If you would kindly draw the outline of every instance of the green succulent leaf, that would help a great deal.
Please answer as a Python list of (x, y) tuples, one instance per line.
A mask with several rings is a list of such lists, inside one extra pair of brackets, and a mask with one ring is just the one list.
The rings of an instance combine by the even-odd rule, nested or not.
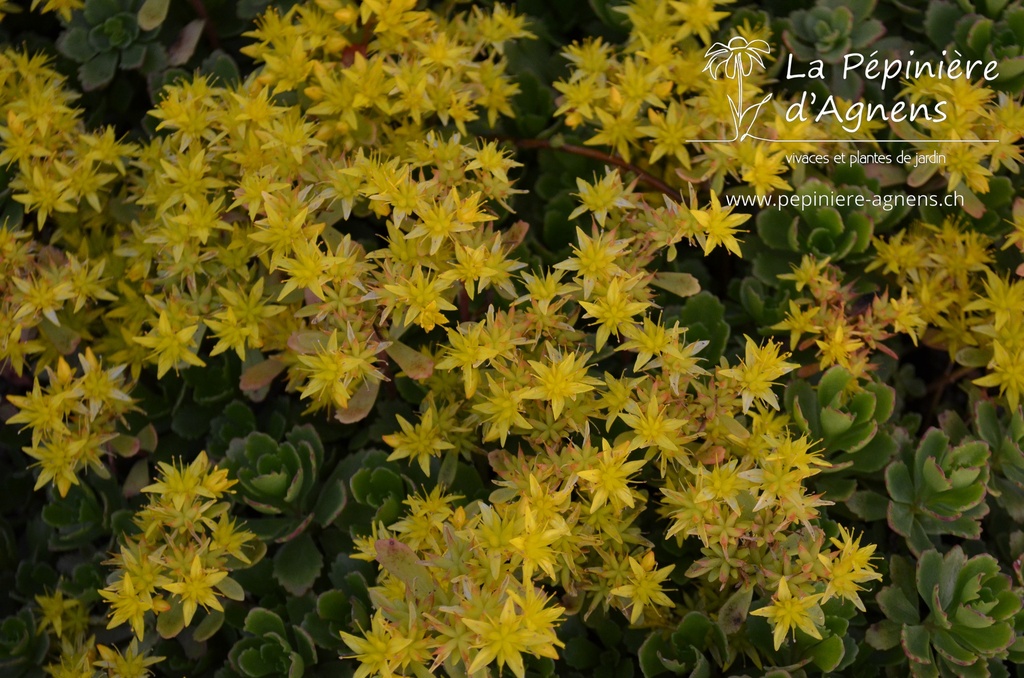
[(80, 26), (74, 26), (67, 29), (58, 40), (56, 44), (59, 51), (64, 55), (79, 63), (87, 62), (96, 55), (98, 51), (89, 40), (89, 30)]
[(282, 545), (273, 559), (273, 573), (276, 580), (291, 594), (295, 596), (300, 596), (310, 589), (320, 574), (323, 564), (323, 557), (312, 537), (306, 532)]
[(141, 29), (145, 31), (153, 30), (159, 27), (166, 19), (171, 0), (146, 0), (138, 11), (137, 18), (138, 24)]

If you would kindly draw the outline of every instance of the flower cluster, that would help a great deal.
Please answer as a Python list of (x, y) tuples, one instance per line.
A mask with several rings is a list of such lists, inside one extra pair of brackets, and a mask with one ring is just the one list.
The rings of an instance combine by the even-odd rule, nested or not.
[(37, 376), (30, 392), (22, 396), (12, 395), (7, 397), (19, 410), (7, 420), (8, 424), (23, 424), (32, 431), (32, 445), (23, 449), (35, 461), (32, 466), (40, 468), (36, 489), (52, 483), (62, 497), (67, 495), (72, 485), (78, 485), (78, 473), (87, 468), (103, 477), (109, 477), (103, 458), (107, 452), (125, 448), (114, 444), (118, 437), (117, 424), (132, 407), (132, 401), (125, 391), (124, 365), (105, 370), (89, 347), (79, 357), (83, 373), (79, 376), (62, 356), (57, 358), (56, 370), (46, 366), (44, 375), (46, 386), (42, 386)]
[(791, 273), (780, 275), (779, 279), (791, 282), (798, 297), (789, 300), (784, 320), (771, 328), (776, 331), (789, 333), (790, 348), (795, 350), (813, 348), (819, 359), (818, 369), (824, 370), (838, 364), (859, 379), (867, 377), (878, 366), (870, 361), (876, 352), (893, 353), (884, 342), (897, 334), (907, 334), (916, 345), (927, 324), (919, 300), (903, 291), (898, 298), (885, 293), (871, 296), (857, 294), (853, 284), (845, 282), (842, 270), (829, 262), (828, 258), (819, 259), (811, 255), (804, 255), (799, 265), (793, 265)]
[[(901, 297), (915, 306), (914, 321), (925, 331), (923, 341), (930, 346), (947, 351), (950, 357), (967, 368), (987, 367), (987, 374), (974, 380), (975, 384), (985, 387), (997, 387), (1012, 409), (1016, 410), (1024, 393), (1024, 372), (1021, 367), (1024, 348), (1013, 320), (1024, 302), (1024, 283), (1000, 271), (992, 237), (965, 228), (956, 220), (948, 219), (938, 225), (920, 223), (885, 240), (875, 241), (876, 255), (868, 269), (881, 269), (901, 292)], [(1012, 247), (1020, 240), (1015, 229), (1005, 240), (1003, 250)]]
[(253, 534), (241, 528), (229, 513), (230, 503), (221, 500), (236, 481), (229, 479), (225, 470), (212, 467), (204, 451), (187, 466), (160, 464), (161, 476), (159, 481), (141, 489), (150, 495), (149, 503), (134, 517), (139, 534), (125, 536), (123, 545), (108, 563), (116, 568), (111, 583), (99, 592), (111, 607), (109, 629), (128, 622), (139, 641), (143, 640), (147, 612), (158, 615), (161, 634), (169, 636), (190, 625), (200, 605), (205, 609), (223, 612), (219, 597), (241, 600), (245, 596), (241, 586), (229, 576), (230, 570), (247, 567), (252, 562), (247, 544), (255, 539)]
[[(843, 671), (856, 660), (844, 631), (882, 608), (860, 598), (882, 570), (861, 526), (886, 524), (908, 539), (915, 556), (980, 534), (989, 503), (1015, 518), (1024, 515), (1024, 457), (990, 411), (967, 464), (920, 447), (921, 466), (900, 483), (919, 420), (893, 416), (912, 377), (891, 377), (898, 352), (940, 348), (956, 363), (933, 393), (960, 378), (998, 393), (1014, 412), (1024, 397), (1024, 344), (1013, 321), (1024, 301), (1019, 252), (1024, 249), (1024, 200), (1010, 208), (1024, 115), (1009, 94), (961, 80), (907, 82), (902, 98), (948, 101), (946, 120), (892, 125), (893, 134), (943, 158), (908, 169), (789, 167), (784, 154), (825, 152), (859, 104), (836, 97), (837, 120), (814, 125), (786, 119), (786, 100), (768, 98), (770, 21), (727, 24), (726, 2), (637, 0), (615, 11), (630, 23), (622, 46), (591, 37), (564, 48), (569, 72), (554, 84), (562, 133), (524, 141), (508, 133), (531, 80), (510, 75), (532, 33), (526, 19), (503, 5), (444, 14), (412, 0), (314, 0), (266, 11), (246, 35), (256, 70), (236, 83), (201, 74), (164, 88), (149, 116), (155, 133), (130, 144), (106, 127), (87, 131), (73, 94), (44, 58), (0, 52), (0, 163), (10, 176), (11, 219), (0, 225), (0, 366), (26, 389), (7, 395), (6, 423), (31, 431), (26, 453), (53, 502), (76, 500), (77, 486), (105, 480), (120, 456), (178, 453), (139, 443), (135, 409), (150, 387), (218, 371), (254, 400), (287, 393), (321, 423), (359, 442), (304, 446), (306, 433), (279, 445), (284, 424), (270, 416), (274, 435), (223, 416), (203, 454), (166, 463), (110, 561), (114, 572), (99, 593), (110, 605), (110, 627), (130, 626), (135, 641), (120, 653), (88, 638), (88, 604), (52, 587), (34, 599), (43, 630), (63, 645), (52, 674), (144, 675), (155, 660), (142, 651), (154, 628), (168, 638), (197, 621), (214, 629), (246, 593), (230, 574), (264, 555), (256, 533), (285, 555), (327, 556), (276, 579), (300, 602), (286, 614), (255, 614), (230, 662), (237, 673), (264, 646), (288, 667), (318, 656), (306, 626), (324, 651), (356, 662), (355, 675), (516, 674), (570, 652), (570, 616), (641, 626), (665, 669), (683, 671), (655, 643), (705, 613), (734, 645), (711, 653), (726, 668), (744, 652), (759, 669), (817, 661), (823, 671)], [(815, 194), (841, 185), (858, 194), (897, 182), (966, 196), (964, 220), (923, 209), (912, 224), (900, 214), (787, 211), (775, 235), (793, 258), (774, 262), (769, 231), (728, 198), (807, 189), (815, 171)], [(545, 208), (523, 198), (514, 145), (607, 162), (561, 181), (541, 170), (535, 192), (564, 209), (544, 211), (543, 229), (515, 220)], [(213, 463), (222, 452), (236, 466), (248, 508), (267, 514), (269, 527), (245, 529), (230, 514), (231, 479)], [(946, 499), (976, 509), (970, 533), (914, 526)], [(373, 440), (381, 465), (357, 477), (346, 464)], [(370, 592), (350, 617), (327, 612), (361, 582)], [(866, 641), (886, 651), (903, 642), (876, 625)], [(996, 656), (1023, 642), (1003, 620)], [(931, 636), (918, 629), (909, 656), (931, 656)], [(877, 121), (858, 126), (855, 138), (867, 142), (887, 129)], [(1023, 541), (1014, 531), (1000, 547), (1020, 564)], [(473, 474), (490, 485), (474, 494), (457, 485)], [(941, 415), (958, 444), (974, 433)], [(980, 479), (969, 503), (955, 491)], [(350, 503), (363, 512), (341, 528)], [(286, 608), (267, 593), (259, 606)]]

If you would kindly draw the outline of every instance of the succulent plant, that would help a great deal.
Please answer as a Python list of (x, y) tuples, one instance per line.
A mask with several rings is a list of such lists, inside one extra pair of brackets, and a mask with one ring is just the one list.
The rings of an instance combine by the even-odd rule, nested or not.
[[(877, 0), (854, 0), (850, 3), (839, 0), (818, 0), (813, 7), (794, 11), (789, 15), (786, 28), (783, 33), (783, 40), (795, 59), (807, 63), (818, 59), (831, 66), (840, 63), (849, 52), (866, 52), (886, 33), (884, 24), (873, 17)], [(856, 98), (863, 86), (859, 76), (852, 74), (845, 78), (841, 77), (840, 69), (832, 68), (830, 92), (848, 99)]]
[(317, 655), (313, 640), (301, 628), (292, 626), (290, 635), (280, 616), (270, 610), (258, 607), (251, 610), (245, 618), (244, 631), (251, 634), (235, 643), (229, 654), (230, 667), (245, 678), (263, 678), (267, 676), (299, 678), (305, 673), (306, 667), (316, 663)]
[[(874, 625), (867, 635), (868, 643), (879, 649), (890, 649), (901, 646), (909, 661), (910, 672), (917, 677), (990, 676), (992, 666), (1024, 643), (1014, 628), (1022, 607), (1021, 590), (1013, 588), (1011, 578), (1001, 571), (996, 559), (986, 554), (967, 557), (959, 545), (944, 555), (933, 549), (921, 554), (915, 571), (907, 560), (898, 556), (892, 558), (890, 570), (892, 585), (883, 588), (876, 598), (887, 619)], [(1005, 669), (1000, 666), (996, 675), (1007, 675)]]
[(1024, 522), (1024, 452), (1021, 447), (1024, 442), (1024, 415), (1018, 410), (1000, 416), (994, 403), (981, 399), (973, 407), (973, 420), (970, 428), (953, 412), (946, 413), (942, 420), (942, 428), (953, 437), (977, 439), (988, 445), (991, 454), (988, 493), (997, 505), (1007, 512), (1015, 522)]
[(38, 632), (35, 620), (29, 608), (22, 608), (17, 614), (6, 618), (0, 624), (0, 672), (13, 678), (34, 674), (42, 664), (50, 645), (49, 634)]
[(336, 472), (322, 483), (319, 478), (324, 462), (324, 449), (319, 437), (310, 424), (292, 428), (281, 443), (266, 433), (254, 432), (243, 438), (235, 438), (228, 447), (226, 458), (228, 468), (239, 481), (240, 493), (245, 502), (268, 517), (251, 521), (251, 529), (264, 540), (288, 541), (302, 533), (314, 519), (321, 525), (331, 524), (344, 507), (347, 497), (343, 479)]
[[(796, 381), (787, 389), (785, 400), (797, 426), (815, 440), (819, 440), (827, 453), (844, 452), (850, 454), (862, 451), (879, 434), (879, 425), (885, 423), (893, 412), (895, 393), (891, 387), (873, 382), (863, 383), (863, 389), (851, 395), (847, 389), (856, 379), (849, 371), (839, 365), (826, 370), (815, 390), (805, 381)], [(887, 459), (873, 460), (861, 459), (851, 462), (867, 473), (878, 471)]]
[(333, 587), (317, 596), (315, 608), (306, 614), (302, 622), (302, 627), (319, 646), (342, 651), (345, 647), (339, 632), (355, 627), (368, 628), (371, 622), (372, 605), (368, 589), (376, 574), (376, 565), (353, 559), (347, 554), (339, 554), (328, 574)]
[(785, 393), (786, 410), (790, 412), (797, 427), (812, 439), (820, 441), (824, 456), (832, 463), (829, 471), (816, 478), (815, 486), (818, 491), (824, 491), (832, 501), (846, 501), (852, 498), (858, 486), (852, 474), (867, 475), (877, 473), (887, 464), (898, 449), (898, 445), (888, 432), (879, 428), (892, 416), (895, 400), (895, 390), (887, 385), (871, 382), (863, 384), (863, 389), (851, 395), (846, 389), (857, 380), (849, 371), (839, 365), (826, 371), (815, 389), (805, 380), (791, 382)]
[[(850, 256), (864, 253), (869, 248), (872, 236), (897, 222), (909, 210), (904, 206), (887, 210), (881, 205), (875, 205), (871, 187), (853, 184), (831, 185), (813, 177), (800, 185), (792, 199), (808, 206), (803, 208), (791, 207), (759, 211), (756, 222), (763, 249), (753, 252), (755, 274), (767, 283), (774, 284), (777, 274), (789, 272), (789, 264), (798, 262), (802, 254), (812, 254), (818, 258), (829, 257), (832, 262), (840, 261)], [(843, 206), (833, 207), (834, 201), (825, 201), (824, 196), (844, 195)], [(858, 207), (856, 196), (864, 196), (864, 207)]]
[(989, 479), (989, 448), (983, 441), (969, 440), (952, 448), (949, 436), (942, 430), (933, 428), (928, 431), (912, 454), (908, 451), (899, 459), (891, 463), (885, 473), (886, 486), (891, 500), (888, 507), (888, 521), (891, 528), (905, 538), (912, 553), (919, 554), (933, 547), (931, 536), (945, 534), (965, 538), (978, 538), (981, 533), (981, 519), (990, 511), (985, 501), (987, 483)]
[(109, 84), (118, 70), (137, 70), (146, 75), (161, 70), (167, 65), (167, 52), (157, 38), (161, 24), (147, 21), (143, 8), (154, 3), (138, 0), (88, 0), (83, 10), (74, 14), (70, 23), (56, 43), (60, 53), (81, 64), (78, 73), (84, 91), (99, 89)]
[(981, 60), (985, 62), (994, 61), (998, 62), (997, 77), (991, 82), (994, 87), (1018, 95), (1024, 88), (1024, 9), (1019, 0), (1009, 4), (1004, 0), (980, 0), (976, 2), (936, 2), (929, 4), (924, 23), (926, 34), (937, 50), (957, 51), (961, 60)]
[(388, 453), (378, 449), (367, 449), (346, 458), (338, 468), (349, 479), (350, 494), (353, 500), (341, 514), (340, 522), (347, 526), (351, 535), (370, 534), (370, 526), (382, 522), (389, 524), (400, 517), (402, 504), (408, 493), (407, 484), (396, 463), (387, 461)]
[(878, 21), (871, 18), (876, 4), (875, 0), (862, 0), (848, 3), (835, 0), (819, 0), (811, 9), (793, 11), (789, 17), (790, 29), (784, 35), (785, 42), (796, 58), (805, 61), (819, 59), (831, 64), (839, 63), (847, 53), (861, 50), (870, 45), (885, 33), (885, 27)]
[[(638, 655), (643, 675), (647, 678), (665, 673), (699, 675), (706, 675), (710, 670), (710, 664), (704, 653), (710, 653), (717, 657), (726, 657), (728, 652), (728, 642), (727, 635), (721, 624), (715, 624), (703, 612), (691, 611), (682, 620), (674, 630), (659, 630), (651, 633), (639, 650)], [(750, 596), (746, 595), (746, 608), (750, 603)], [(745, 607), (742, 616), (747, 616)]]

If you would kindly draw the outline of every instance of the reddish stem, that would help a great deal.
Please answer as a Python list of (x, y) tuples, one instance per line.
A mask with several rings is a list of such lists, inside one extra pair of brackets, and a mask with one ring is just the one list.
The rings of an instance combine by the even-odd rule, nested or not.
[(543, 149), (559, 151), (593, 159), (622, 168), (634, 173), (645, 183), (678, 203), (682, 203), (682, 196), (680, 192), (674, 189), (661, 180), (635, 165), (617, 156), (594, 149), (572, 144), (552, 144), (550, 140), (538, 139), (524, 139), (499, 136), (493, 138), (511, 143), (521, 149)]

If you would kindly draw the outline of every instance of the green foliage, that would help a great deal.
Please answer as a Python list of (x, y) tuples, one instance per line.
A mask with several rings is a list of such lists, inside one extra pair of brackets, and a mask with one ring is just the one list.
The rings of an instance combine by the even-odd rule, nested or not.
[(882, 23), (871, 17), (877, 3), (872, 0), (863, 0), (847, 4), (842, 4), (828, 0), (818, 0), (813, 8), (805, 10), (796, 10), (788, 16), (792, 32), (787, 34), (787, 44), (797, 58), (804, 62), (819, 59), (831, 64), (838, 64), (847, 53), (863, 51), (884, 34), (885, 28)]
[(289, 629), (279, 615), (267, 609), (257, 607), (250, 610), (246, 616), (243, 629), (248, 635), (235, 643), (229, 654), (231, 668), (246, 678), (263, 678), (267, 676), (280, 676), (290, 678), (300, 678), (305, 675), (306, 667), (316, 663), (316, 650), (312, 640), (301, 628), (293, 626)]
[(63, 55), (81, 64), (78, 73), (83, 89), (89, 91), (105, 87), (112, 81), (117, 69), (138, 71), (144, 74), (154, 73), (166, 67), (168, 57), (165, 49), (156, 38), (162, 20), (158, 14), (150, 16), (152, 0), (87, 0), (84, 10), (75, 14), (71, 22), (58, 41), (57, 46)]
[[(760, 241), (771, 250), (755, 256), (769, 260), (763, 263), (755, 259), (755, 266), (773, 266), (776, 270), (785, 263), (796, 263), (800, 255), (809, 253), (820, 259), (828, 258), (832, 261), (840, 261), (848, 256), (862, 254), (868, 250), (876, 229), (884, 231), (887, 225), (897, 222), (908, 211), (904, 205), (895, 214), (881, 206), (872, 205), (872, 192), (865, 187), (845, 185), (839, 187), (828, 185), (817, 179), (809, 179), (796, 189), (793, 199), (809, 206), (802, 209), (791, 207), (761, 211), (756, 218)], [(822, 198), (827, 195), (843, 196), (841, 206), (833, 207)], [(867, 206), (858, 208), (855, 196), (863, 196)]]
[(239, 482), (243, 499), (260, 513), (280, 517), (253, 521), (252, 526), (261, 539), (286, 541), (302, 533), (314, 518), (314, 508), (319, 500), (325, 502), (325, 508), (320, 509), (323, 524), (328, 523), (340, 512), (345, 500), (345, 491), (333, 485), (328, 495), (319, 485), (317, 479), (324, 461), (324, 447), (311, 425), (291, 429), (280, 444), (266, 433), (254, 432), (245, 437), (232, 440), (226, 452), (227, 465)]
[(15, 615), (4, 618), (0, 624), (0, 668), (7, 675), (17, 678), (32, 674), (42, 664), (49, 649), (50, 640), (48, 634), (38, 632), (34, 616), (28, 608), (24, 608)]
[(989, 480), (989, 449), (983, 441), (971, 441), (952, 446), (949, 436), (939, 429), (930, 429), (914, 450), (904, 450), (900, 459), (891, 463), (885, 471), (886, 486), (891, 498), (888, 509), (888, 520), (891, 528), (906, 539), (911, 551), (919, 555), (932, 546), (931, 535), (947, 534), (967, 538), (978, 538), (981, 533), (981, 519), (990, 511), (985, 501), (987, 484)]
[(876, 0), (855, 0), (851, 2), (841, 2), (837, 0), (817, 0), (812, 8), (794, 10), (786, 20), (786, 29), (782, 35), (786, 45), (796, 59), (806, 64), (814, 60), (820, 60), (830, 65), (830, 92), (851, 99), (855, 98), (862, 90), (862, 80), (858, 74), (851, 73), (843, 77), (842, 70), (834, 67), (843, 61), (846, 54), (856, 52), (867, 54), (871, 48), (886, 32), (886, 27), (882, 22), (872, 16), (877, 4)]
[[(1019, 312), (1024, 306), (1024, 183), (1019, 145), (1024, 131), (1024, 12), (1019, 1), (880, 0), (746, 3), (649, 0), (497, 4), (400, 0), (44, 0), (20, 11), (1, 1), (0, 113), (0, 588), (0, 671), (4, 676), (222, 678), (414, 676), (616, 678), (623, 676), (1010, 676), (1024, 667), (1024, 377)], [(999, 60), (996, 81), (841, 78), (848, 54), (903, 59), (912, 49), (919, 60)], [(946, 101), (947, 120), (854, 120), (854, 105)], [(846, 118), (786, 119), (805, 89), (821, 101), (832, 94)], [(803, 163), (793, 156), (906, 152), (911, 161)], [(963, 197), (963, 207), (896, 203), (902, 195)], [(802, 72), (820, 58), (826, 78), (784, 79), (790, 57)]]
[(999, 64), (998, 74), (993, 83), (998, 89), (1018, 95), (1024, 88), (1024, 8), (1019, 1), (1008, 3), (1002, 0), (992, 2), (958, 3), (943, 1), (930, 3), (925, 18), (926, 35), (936, 47), (949, 50), (955, 49), (967, 59), (996, 60)]
[(887, 619), (873, 626), (867, 640), (880, 650), (899, 646), (910, 660), (910, 670), (916, 676), (987, 676), (1009, 652), (1019, 653), (1024, 646), (1015, 629), (1022, 605), (1019, 595), (1011, 587), (1010, 577), (1001, 572), (995, 559), (987, 555), (967, 556), (958, 545), (944, 554), (932, 549), (921, 553), (916, 568), (903, 558), (894, 557), (890, 565), (892, 584), (879, 591), (878, 602)]
[(645, 678), (670, 673), (677, 675), (686, 675), (699, 678), (711, 675), (710, 663), (705, 656), (706, 651), (713, 653), (719, 663), (728, 655), (728, 639), (720, 625), (715, 624), (700, 612), (692, 611), (684, 617), (674, 631), (656, 631), (651, 633), (645, 641), (638, 654), (641, 669)]

